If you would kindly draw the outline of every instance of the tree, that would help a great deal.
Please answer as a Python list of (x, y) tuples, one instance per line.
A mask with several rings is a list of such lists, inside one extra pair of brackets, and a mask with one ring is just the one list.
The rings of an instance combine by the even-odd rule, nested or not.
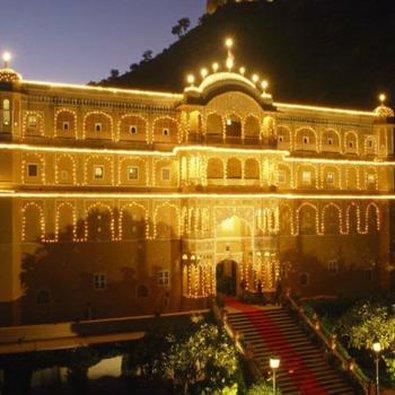
[(190, 19), (185, 17), (179, 20), (176, 25), (172, 27), (171, 33), (174, 35), (178, 36), (180, 38), (184, 35), (185, 35), (188, 30), (189, 30), (191, 23)]
[(384, 306), (378, 305), (369, 302), (365, 302), (356, 306), (342, 316), (336, 329), (337, 333), (343, 337), (348, 342), (349, 346), (359, 349), (364, 349), (371, 350), (373, 342), (379, 341), (384, 350), (394, 347), (395, 339), (395, 317), (391, 315), (388, 308)]
[(143, 62), (147, 62), (153, 59), (153, 51), (151, 50), (147, 50), (142, 54)]
[(135, 71), (138, 69), (139, 65), (136, 63), (134, 63), (129, 66), (130, 71), (134, 72)]
[(190, 393), (212, 393), (215, 391), (220, 391), (227, 386), (233, 386), (237, 380), (237, 375), (239, 371), (237, 353), (235, 348), (223, 330), (212, 324), (203, 323), (194, 333), (183, 342), (175, 341), (168, 353), (163, 356), (163, 362), (164, 370), (173, 381), (176, 390), (185, 394)]
[(112, 69), (110, 72), (110, 76), (111, 78), (115, 78), (119, 77), (119, 75), (120, 73), (118, 69)]

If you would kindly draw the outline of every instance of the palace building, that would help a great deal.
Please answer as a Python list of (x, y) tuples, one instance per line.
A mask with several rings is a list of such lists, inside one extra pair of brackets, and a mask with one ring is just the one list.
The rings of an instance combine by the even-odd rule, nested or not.
[(280, 279), (283, 285), (304, 296), (372, 293), (390, 288), (391, 269), (391, 201), (395, 198), (392, 155), (394, 150), (394, 112), (383, 104), (371, 112), (283, 103), (273, 100), (267, 83), (236, 66), (231, 50), (232, 41), (227, 39), (228, 55), (225, 65), (214, 64), (211, 69), (201, 69), (198, 77), (189, 74), (184, 92), (171, 93), (74, 85), (25, 80), (7, 65), (0, 72), (0, 323), (6, 325), (139, 315), (148, 313), (177, 311), (201, 306), (218, 292), (238, 294), (244, 286), (248, 292), (272, 292)]

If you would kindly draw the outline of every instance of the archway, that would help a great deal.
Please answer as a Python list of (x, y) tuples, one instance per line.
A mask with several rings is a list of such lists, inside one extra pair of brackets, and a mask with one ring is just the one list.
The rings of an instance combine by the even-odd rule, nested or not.
[(219, 262), (216, 267), (216, 280), (217, 292), (229, 296), (237, 296), (237, 264), (234, 260), (226, 259)]

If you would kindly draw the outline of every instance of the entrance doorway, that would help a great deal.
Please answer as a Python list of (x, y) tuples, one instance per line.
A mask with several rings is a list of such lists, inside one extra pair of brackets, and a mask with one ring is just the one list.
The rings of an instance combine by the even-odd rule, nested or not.
[(216, 271), (216, 277), (217, 293), (219, 293), (230, 296), (237, 296), (237, 264), (235, 261), (227, 259), (222, 261), (217, 264)]

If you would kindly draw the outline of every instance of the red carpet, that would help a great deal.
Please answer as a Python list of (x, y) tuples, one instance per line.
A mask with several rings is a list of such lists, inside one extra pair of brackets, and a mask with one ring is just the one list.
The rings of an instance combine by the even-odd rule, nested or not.
[[(271, 318), (264, 314), (264, 310), (258, 308), (252, 305), (246, 305), (230, 297), (225, 297), (225, 305), (238, 310), (243, 313), (253, 326), (257, 333), (261, 335), (262, 340), (268, 349), (273, 351), (280, 357), (281, 363), (279, 373), (286, 371), (298, 390), (300, 394), (319, 395), (329, 394), (321, 385), (316, 378), (314, 373), (298, 354), (293, 349), (292, 343), (288, 342), (281, 330)], [(277, 351), (279, 348), (281, 351)]]

